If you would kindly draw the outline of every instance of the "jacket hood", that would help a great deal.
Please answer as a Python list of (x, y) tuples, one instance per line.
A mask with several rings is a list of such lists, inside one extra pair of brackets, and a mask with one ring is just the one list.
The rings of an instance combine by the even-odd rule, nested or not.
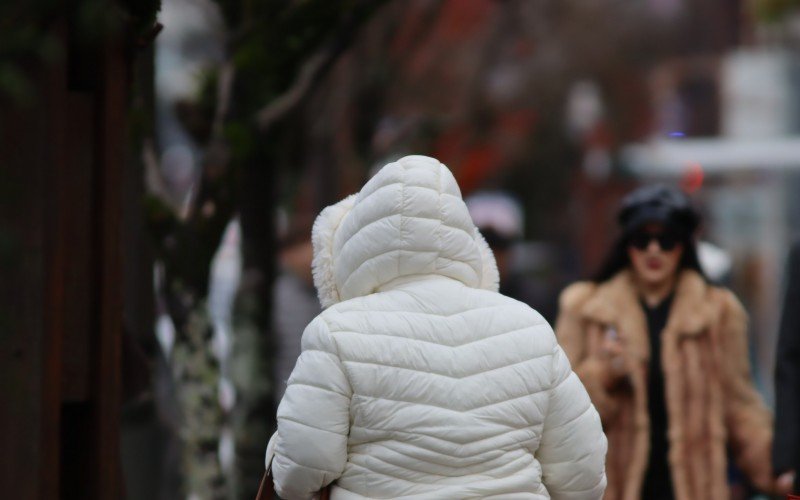
[(408, 156), (385, 166), (357, 193), (323, 210), (316, 220), (312, 232), (314, 256), (312, 265), (314, 280), (322, 307), (328, 307), (338, 302), (373, 293), (398, 278), (405, 277), (438, 275), (458, 280), (471, 287), (497, 291), (499, 279), (496, 263), (491, 251), (472, 221), (452, 173), (436, 159), (423, 156)]

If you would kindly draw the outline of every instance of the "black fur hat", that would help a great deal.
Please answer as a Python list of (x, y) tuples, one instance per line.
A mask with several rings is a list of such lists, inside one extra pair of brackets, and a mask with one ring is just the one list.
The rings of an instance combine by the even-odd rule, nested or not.
[(687, 236), (692, 235), (699, 225), (700, 219), (699, 213), (694, 209), (688, 196), (678, 189), (658, 184), (641, 187), (629, 194), (622, 200), (618, 214), (618, 220), (625, 234), (629, 234), (646, 223), (655, 222), (661, 223)]

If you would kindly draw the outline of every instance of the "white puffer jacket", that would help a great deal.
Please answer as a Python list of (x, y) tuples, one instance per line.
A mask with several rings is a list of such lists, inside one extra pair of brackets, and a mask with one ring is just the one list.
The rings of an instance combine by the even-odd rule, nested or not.
[(498, 277), (493, 255), (471, 221), (451, 172), (435, 159), (411, 155), (386, 166), (356, 194), (322, 211), (313, 230), (315, 280), (325, 311), (310, 323), (302, 336), (302, 351), (278, 411), (278, 431), (269, 448), (274, 448), (272, 467), (277, 493), (285, 499), (308, 498), (335, 479), (331, 499), (392, 498), (539, 498), (600, 499), (606, 484), (604, 469), (606, 443), (599, 417), (546, 322), (530, 307), (496, 293)]

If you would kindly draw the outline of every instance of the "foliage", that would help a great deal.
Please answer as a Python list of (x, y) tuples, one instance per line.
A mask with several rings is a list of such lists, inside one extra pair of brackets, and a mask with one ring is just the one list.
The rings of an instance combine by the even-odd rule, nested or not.
[(754, 0), (753, 5), (756, 16), (763, 21), (769, 23), (779, 22), (792, 12), (797, 12), (800, 8), (800, 0)]
[[(66, 62), (68, 48), (66, 43), (87, 43), (98, 39), (119, 26), (120, 9), (108, 9), (108, 3), (100, 0), (75, 0), (71, 2), (59, 2), (55, 0), (29, 0), (22, 2), (0, 2), (0, 101), (7, 101), (22, 106), (29, 105), (34, 98), (36, 85), (29, 72), (32, 67), (40, 65), (46, 66)], [(121, 11), (125, 18), (131, 45), (145, 43), (154, 24), (161, 0), (127, 0), (122, 6)], [(54, 21), (63, 17), (76, 28), (70, 31), (81, 35), (82, 40), (70, 41), (63, 40)]]
[(33, 82), (27, 70), (31, 64), (53, 63), (63, 59), (64, 50), (55, 34), (49, 29), (56, 10), (56, 2), (52, 0), (32, 0), (28, 2), (0, 2), (0, 100), (24, 105), (30, 103), (35, 94)]

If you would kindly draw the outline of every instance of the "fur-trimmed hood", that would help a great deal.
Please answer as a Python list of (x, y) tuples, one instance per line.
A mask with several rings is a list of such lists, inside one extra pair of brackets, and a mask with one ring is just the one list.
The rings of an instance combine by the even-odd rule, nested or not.
[(473, 223), (452, 173), (436, 159), (423, 156), (408, 156), (385, 166), (357, 193), (323, 210), (315, 222), (312, 233), (314, 251), (313, 268), (314, 281), (323, 308), (356, 297), (370, 294), (402, 277), (439, 275), (458, 280), (471, 287), (497, 291), (499, 278), (495, 260), (487, 244)]
[(549, 324), (528, 305), (497, 293), (498, 273), (492, 253), (475, 227), (452, 174), (434, 158), (411, 156), (385, 166), (356, 194), (324, 210), (313, 227), (313, 271), (322, 304), (327, 307), (303, 330), (302, 349), (277, 412), (278, 428), (271, 465), (276, 494), (282, 498), (311, 498), (324, 486), (332, 483), (331, 498), (346, 500), (372, 498), (564, 498), (599, 499), (606, 486), (605, 466), (606, 440), (598, 414), (558, 343)]

